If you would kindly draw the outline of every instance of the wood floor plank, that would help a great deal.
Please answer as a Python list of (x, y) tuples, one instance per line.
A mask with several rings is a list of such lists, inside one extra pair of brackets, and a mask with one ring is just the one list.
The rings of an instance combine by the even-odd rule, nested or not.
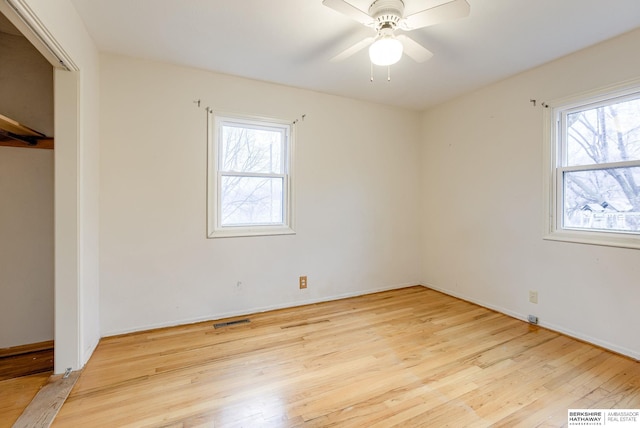
[(0, 381), (40, 373), (49, 372), (53, 371), (53, 360), (54, 356), (53, 341), (48, 341), (39, 343), (20, 346), (16, 347), (0, 349)]
[(498, 426), (564, 426), (569, 406), (615, 406), (640, 407), (640, 363), (584, 343), (422, 287), (412, 287), (365, 296), (251, 315), (250, 322), (214, 330), (213, 321), (102, 339), (55, 421), (53, 427), (194, 427), (201, 426), (232, 427), (263, 426), (283, 427)]
[(45, 385), (40, 389), (36, 395), (13, 425), (13, 428), (48, 428), (53, 421), (80, 375), (80, 372), (72, 372), (64, 376), (60, 375), (50, 377)]
[(8, 428), (12, 426), (39, 391), (48, 381), (51, 374), (50, 372), (46, 372), (27, 376), (0, 381), (0, 428)]

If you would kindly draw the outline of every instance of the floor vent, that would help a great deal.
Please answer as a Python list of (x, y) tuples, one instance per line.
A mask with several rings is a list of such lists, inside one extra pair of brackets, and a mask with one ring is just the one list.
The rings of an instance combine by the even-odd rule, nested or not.
[(217, 323), (213, 325), (215, 329), (241, 324), (250, 323), (250, 319), (241, 319), (239, 320), (229, 321), (227, 322)]

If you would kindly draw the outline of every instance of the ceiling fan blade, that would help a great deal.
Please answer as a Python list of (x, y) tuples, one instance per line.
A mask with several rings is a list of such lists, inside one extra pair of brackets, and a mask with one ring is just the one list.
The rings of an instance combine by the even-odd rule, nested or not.
[(425, 62), (433, 56), (433, 53), (428, 50), (421, 45), (405, 35), (398, 35), (396, 38), (402, 43), (403, 47), (403, 52), (415, 61), (419, 63)]
[(335, 11), (339, 12), (356, 21), (368, 26), (372, 26), (374, 23), (374, 19), (366, 13), (347, 2), (343, 0), (323, 0), (323, 5), (335, 10)]
[(345, 59), (349, 57), (372, 44), (376, 39), (373, 37), (368, 37), (363, 39), (332, 58), (331, 58), (330, 62), (337, 62)]
[(403, 29), (410, 30), (421, 28), (438, 24), (444, 22), (468, 16), (470, 12), (470, 6), (466, 0), (452, 0), (435, 7), (430, 8), (405, 17), (403, 21)]

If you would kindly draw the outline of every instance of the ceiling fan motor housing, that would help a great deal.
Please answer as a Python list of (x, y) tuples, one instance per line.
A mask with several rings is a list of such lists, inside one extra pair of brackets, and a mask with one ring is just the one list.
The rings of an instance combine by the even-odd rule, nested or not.
[(403, 16), (404, 10), (404, 4), (402, 0), (376, 0), (369, 6), (369, 14), (375, 21), (377, 30), (384, 28), (388, 28), (395, 29), (399, 24)]

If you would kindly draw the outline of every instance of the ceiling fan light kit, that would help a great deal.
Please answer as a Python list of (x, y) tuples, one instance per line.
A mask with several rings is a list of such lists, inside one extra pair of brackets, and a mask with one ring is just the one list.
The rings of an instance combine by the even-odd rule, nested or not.
[(371, 62), (376, 65), (383, 66), (388, 66), (397, 63), (400, 59), (403, 53), (403, 44), (391, 34), (381, 35), (369, 48), (369, 54)]
[(323, 0), (324, 5), (335, 10), (364, 25), (375, 29), (376, 37), (368, 37), (355, 44), (332, 58), (333, 62), (342, 60), (369, 46), (369, 54), (372, 64), (383, 66), (389, 66), (398, 62), (404, 53), (418, 63), (424, 62), (433, 56), (431, 52), (406, 35), (395, 36), (394, 30), (409, 31), (468, 16), (470, 7), (466, 0), (449, 0), (435, 1), (436, 5), (408, 16), (404, 16), (404, 0), (375, 0), (369, 7), (367, 13), (344, 0)]

